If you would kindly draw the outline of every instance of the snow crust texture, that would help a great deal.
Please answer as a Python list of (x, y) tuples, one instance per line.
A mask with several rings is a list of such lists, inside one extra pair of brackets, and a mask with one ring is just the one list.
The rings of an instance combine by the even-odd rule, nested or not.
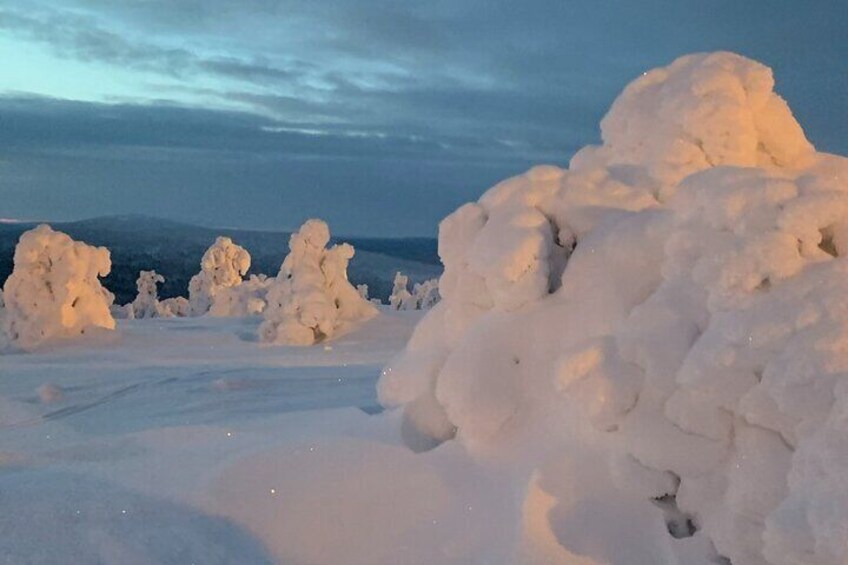
[(262, 342), (290, 345), (309, 345), (326, 340), (345, 332), (358, 322), (366, 320), (378, 314), (376, 307), (365, 299), (347, 279), (347, 265), (354, 254), (354, 248), (348, 244), (337, 244), (327, 249), (330, 238), (330, 232), (326, 222), (311, 218), (292, 235), (289, 243), (290, 251), (283, 262), (277, 277), (270, 282), (267, 292), (267, 304), (263, 313), (264, 320), (259, 329), (259, 335)]
[(215, 242), (204, 254), (201, 261), (201, 271), (189, 281), (189, 301), (191, 314), (196, 316), (208, 313), (216, 301), (216, 297), (226, 289), (239, 285), (250, 268), (251, 260), (249, 253), (243, 248), (233, 242), (229, 237), (217, 237)]
[(4, 306), (0, 315), (5, 340), (18, 349), (31, 350), (49, 342), (78, 337), (97, 328), (111, 330), (115, 328), (115, 322), (110, 312), (110, 307), (114, 299), (113, 295), (100, 285), (99, 277), (107, 276), (111, 268), (110, 252), (102, 247), (95, 247), (73, 240), (66, 234), (52, 230), (48, 225), (40, 225), (21, 236), (15, 251), (13, 271), (4, 284), (2, 297)]
[[(668, 66), (645, 73), (625, 88), (601, 123), (603, 145), (582, 148), (566, 169), (543, 165), (492, 187), (476, 202), (463, 205), (440, 224), (439, 250), (445, 269), (438, 286), (442, 298), (417, 327), (405, 351), (385, 368), (377, 390), (384, 405), (403, 407), (405, 438), (414, 448), (455, 437), (474, 455), (520, 457), (539, 467), (555, 453), (572, 454), (576, 444), (601, 453), (617, 488), (644, 499), (673, 500), (680, 515), (691, 516), (697, 535), (735, 565), (843, 565), (848, 562), (848, 262), (848, 159), (816, 152), (774, 88), (771, 70), (734, 53), (686, 55)], [(552, 540), (540, 562), (594, 562), (561, 535), (555, 540), (531, 520), (526, 537)], [(591, 476), (572, 486), (573, 492), (591, 491)], [(541, 522), (556, 531), (547, 510)], [(532, 482), (527, 497), (542, 496)], [(528, 498), (528, 508), (546, 502)]]

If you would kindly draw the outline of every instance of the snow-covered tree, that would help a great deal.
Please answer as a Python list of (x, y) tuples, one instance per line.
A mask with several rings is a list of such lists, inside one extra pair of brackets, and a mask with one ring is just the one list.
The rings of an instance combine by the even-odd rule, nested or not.
[(331, 338), (348, 330), (354, 323), (373, 317), (377, 312), (376, 308), (361, 296), (347, 279), (347, 266), (354, 253), (353, 247), (347, 244), (339, 244), (327, 249), (330, 238), (329, 228), (325, 222), (315, 219), (307, 221), (289, 240), (290, 252), (286, 257), (276, 278), (272, 281), (267, 294), (267, 305), (264, 311), (264, 320), (259, 329), (260, 337), (264, 342), (293, 345), (308, 345)]
[[(678, 511), (697, 516), (698, 536), (735, 564), (848, 564), (848, 301), (848, 159), (814, 151), (784, 100), (774, 93), (771, 70), (730, 52), (688, 56), (639, 77), (624, 90), (601, 123), (602, 144), (581, 149), (566, 169), (542, 165), (493, 187), (477, 201), (460, 207), (439, 225), (439, 253), (445, 268), (440, 283), (441, 301), (420, 322), (406, 348), (384, 371), (378, 387), (382, 403), (403, 408), (403, 432), (409, 443), (423, 448), (453, 436), (473, 454), (498, 455), (512, 448), (535, 477), (527, 492), (542, 491), (545, 503), (523, 505), (527, 527), (547, 526), (545, 563), (569, 563), (588, 546), (552, 534), (570, 520), (568, 508), (586, 508), (578, 493), (609, 482), (652, 512), (649, 499), (674, 500)], [(609, 462), (588, 474), (573, 471), (558, 491), (554, 479), (584, 457)]]
[(133, 318), (139, 319), (143, 318), (164, 317), (170, 316), (170, 312), (162, 308), (158, 298), (157, 284), (165, 281), (164, 277), (152, 270), (150, 271), (140, 271), (137, 281), (137, 288), (138, 292), (137, 296), (132, 303)]
[(213, 301), (209, 311), (210, 315), (220, 317), (242, 317), (262, 314), (266, 306), (266, 296), (272, 280), (263, 275), (252, 275), (248, 278), (233, 286), (224, 287), (213, 297)]
[(392, 292), (389, 298), (390, 307), (396, 310), (427, 310), (433, 307), (440, 299), (438, 291), (438, 279), (427, 280), (421, 283), (415, 283), (411, 294), (408, 288), (408, 277), (397, 272), (394, 279)]
[(168, 317), (186, 317), (191, 315), (191, 310), (189, 300), (181, 296), (177, 296), (160, 301), (160, 306), (164, 312), (168, 313)]
[(408, 277), (397, 271), (393, 281), (393, 286), (391, 294), (389, 298), (389, 303), (392, 309), (397, 310), (406, 310), (415, 309), (414, 299), (408, 289)]
[(3, 325), (7, 337), (15, 346), (27, 350), (33, 349), (46, 342), (60, 339), (77, 337), (95, 328), (114, 329), (116, 324), (109, 310), (114, 298), (100, 283), (98, 277), (106, 276), (111, 268), (110, 254), (106, 248), (90, 246), (72, 239), (66, 234), (52, 230), (49, 225), (40, 225), (21, 236), (14, 255), (14, 269), (4, 285), (5, 317)]
[(189, 299), (191, 314), (195, 316), (206, 314), (212, 306), (215, 297), (222, 289), (235, 286), (242, 282), (244, 276), (250, 268), (251, 259), (249, 253), (243, 248), (237, 245), (229, 237), (218, 237), (213, 245), (209, 247), (203, 256), (200, 264), (201, 270), (197, 275), (193, 276), (189, 283)]
[(369, 289), (367, 284), (357, 284), (356, 287), (357, 291), (361, 297), (365, 300), (369, 300)]
[(422, 282), (414, 284), (412, 294), (417, 309), (422, 310), (429, 310), (438, 303), (440, 299), (439, 290), (439, 284), (438, 279), (431, 279)]

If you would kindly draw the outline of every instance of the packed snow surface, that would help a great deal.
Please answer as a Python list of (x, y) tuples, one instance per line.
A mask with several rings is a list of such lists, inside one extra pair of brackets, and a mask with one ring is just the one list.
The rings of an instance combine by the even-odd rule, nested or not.
[[(162, 318), (118, 321), (113, 342), (49, 345), (33, 353), (11, 353), (0, 358), (0, 562), (14, 564), (74, 564), (293, 563), (291, 556), (303, 556), (303, 563), (366, 563), (369, 548), (379, 543), (383, 556), (403, 556), (400, 539), (383, 539), (374, 528), (382, 524), (413, 539), (418, 528), (430, 529), (403, 517), (406, 509), (389, 505), (385, 489), (395, 471), (405, 473), (403, 485), (412, 486), (425, 477), (436, 489), (444, 479), (400, 443), (394, 415), (368, 416), (378, 411), (375, 386), (382, 365), (403, 347), (421, 313), (386, 311), (333, 343), (331, 348), (261, 347), (254, 338), (260, 318)], [(349, 473), (363, 474), (356, 499), (322, 499), (326, 478)], [(410, 491), (401, 499), (423, 512), (434, 504)], [(387, 506), (369, 522), (363, 522), (375, 500)], [(271, 524), (262, 521), (279, 512), (287, 518)], [(354, 531), (364, 543), (347, 549)], [(324, 531), (308, 531), (317, 524), (326, 526)], [(280, 461), (278, 466), (264, 466), (263, 461)], [(349, 551), (360, 560), (344, 560)], [(331, 446), (345, 446), (337, 454)], [(365, 470), (380, 472), (366, 477)]]

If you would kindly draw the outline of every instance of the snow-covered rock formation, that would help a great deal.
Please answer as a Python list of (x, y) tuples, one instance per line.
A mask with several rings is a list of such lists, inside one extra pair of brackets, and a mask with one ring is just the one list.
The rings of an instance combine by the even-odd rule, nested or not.
[[(689, 55), (639, 77), (624, 90), (601, 123), (603, 144), (578, 151), (567, 170), (543, 165), (495, 186), (474, 203), (463, 205), (440, 224), (439, 253), (446, 268), (439, 284), (443, 300), (421, 321), (405, 351), (386, 368), (378, 386), (383, 404), (403, 407), (405, 436), (418, 446), (456, 436), (472, 454), (520, 453), (542, 478), (555, 452), (572, 461), (582, 453), (601, 453), (618, 488), (642, 498), (675, 502), (675, 511), (690, 517), (698, 539), (705, 539), (735, 565), (841, 565), (848, 562), (848, 208), (848, 159), (816, 152), (782, 98), (773, 92), (773, 76), (768, 67), (731, 53)], [(525, 535), (549, 545), (537, 562), (582, 562), (553, 523), (603, 474), (599, 471), (556, 493), (535, 479), (528, 486)]]
[(241, 283), (250, 266), (251, 260), (249, 253), (243, 248), (237, 245), (229, 237), (218, 237), (213, 245), (208, 248), (201, 260), (201, 271), (189, 281), (189, 299), (191, 314), (197, 316), (206, 314), (212, 306), (216, 297), (223, 289), (235, 286)]
[(346, 331), (355, 323), (375, 316), (377, 311), (374, 305), (365, 300), (347, 278), (347, 266), (354, 253), (353, 247), (348, 244), (339, 244), (327, 249), (330, 238), (329, 228), (325, 222), (311, 218), (292, 236), (289, 243), (290, 251), (286, 257), (276, 278), (272, 281), (267, 293), (267, 305), (264, 311), (264, 320), (259, 329), (259, 334), (262, 341), (271, 343), (293, 345), (308, 345), (331, 338)]
[(4, 284), (3, 295), (5, 310), (3, 329), (7, 338), (14, 346), (26, 350), (34, 349), (47, 342), (77, 337), (96, 328), (111, 330), (116, 326), (110, 311), (114, 296), (100, 285), (99, 277), (107, 276), (111, 268), (110, 254), (107, 249), (72, 240), (68, 235), (53, 230), (47, 225), (41, 225), (22, 234), (15, 251), (13, 272)]

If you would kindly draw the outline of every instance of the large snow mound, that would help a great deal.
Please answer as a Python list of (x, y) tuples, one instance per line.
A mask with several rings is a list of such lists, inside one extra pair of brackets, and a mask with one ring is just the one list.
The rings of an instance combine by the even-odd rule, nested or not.
[[(386, 367), (378, 387), (383, 404), (404, 407), (404, 436), (411, 446), (422, 449), (455, 436), (475, 455), (521, 455), (532, 467), (581, 445), (602, 451), (618, 488), (645, 498), (669, 501), (732, 564), (839, 565), (848, 562), (848, 298), (848, 159), (815, 152), (784, 101), (774, 91), (771, 69), (733, 53), (691, 55), (640, 76), (620, 95), (601, 124), (603, 144), (578, 151), (567, 170), (543, 165), (499, 184), (446, 218), (440, 225), (439, 250), (445, 269), (439, 285), (442, 299), (419, 324), (405, 351)], [(566, 562), (579, 551), (564, 538), (540, 562)], [(573, 492), (593, 490), (589, 483), (572, 485)]]
[(330, 232), (326, 222), (312, 218), (290, 237), (290, 251), (282, 263), (279, 273), (267, 289), (267, 305), (263, 312), (264, 320), (259, 329), (259, 336), (263, 342), (291, 345), (310, 345), (348, 331), (356, 323), (377, 315), (377, 308), (365, 299), (346, 277), (348, 264), (355, 252), (350, 244), (340, 244), (327, 248), (330, 238)]
[(40, 225), (21, 236), (14, 255), (14, 269), (3, 286), (4, 313), (0, 316), (7, 339), (21, 349), (30, 350), (50, 341), (77, 337), (94, 328), (115, 329), (115, 322), (110, 312), (114, 296), (102, 287), (98, 278), (108, 275), (111, 268), (110, 252), (105, 248), (90, 246), (72, 239), (66, 234), (52, 230), (49, 225)]

